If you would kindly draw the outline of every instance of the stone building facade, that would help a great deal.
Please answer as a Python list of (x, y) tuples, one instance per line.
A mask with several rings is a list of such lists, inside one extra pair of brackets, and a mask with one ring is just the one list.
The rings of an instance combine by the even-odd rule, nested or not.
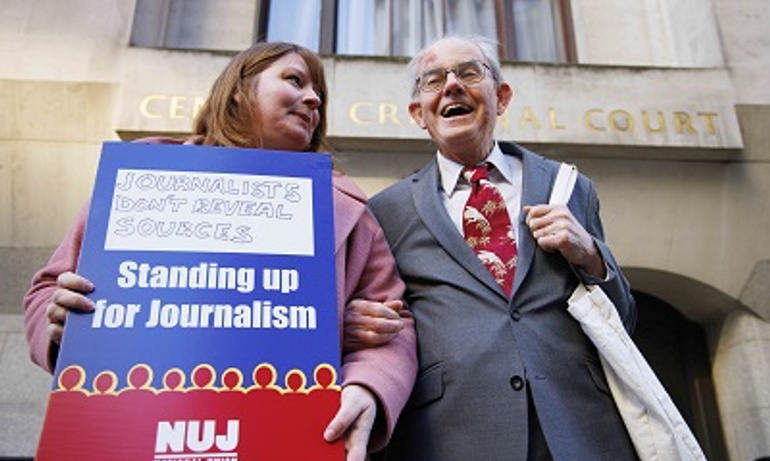
[[(577, 62), (562, 64), (504, 62), (503, 74), (515, 89), (514, 102), (499, 122), (498, 139), (515, 141), (547, 156), (572, 162), (597, 182), (607, 238), (635, 290), (642, 314), (637, 340), (713, 460), (751, 461), (770, 454), (770, 195), (770, 33), (770, 13), (762, 0), (684, 0), (676, 2), (639, 2), (632, 0), (573, 0), (569, 3)], [(24, 338), (21, 299), (32, 273), (45, 262), (90, 193), (102, 141), (127, 140), (150, 134), (185, 134), (211, 83), (231, 56), (226, 53), (129, 46), (137, 2), (122, 0), (1, 0), (0, 25), (0, 305), (0, 457), (33, 457), (52, 379), (29, 362)], [(330, 134), (338, 164), (371, 195), (423, 165), (435, 153), (425, 133), (410, 122), (406, 108), (409, 90), (404, 59), (323, 55), (331, 92)]]

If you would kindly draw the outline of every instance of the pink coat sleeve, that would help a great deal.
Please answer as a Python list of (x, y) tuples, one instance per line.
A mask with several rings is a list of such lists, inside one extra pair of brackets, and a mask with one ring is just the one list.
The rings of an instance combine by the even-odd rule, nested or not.
[[(342, 369), (343, 385), (358, 384), (370, 389), (379, 399), (381, 413), (377, 419), (382, 423), (375, 427), (370, 440), (370, 450), (377, 451), (387, 444), (397, 420), (411, 392), (417, 374), (416, 336), (413, 320), (409, 311), (404, 312), (405, 327), (393, 341), (381, 347), (357, 351), (344, 355)], [(405, 287), (397, 272), (396, 265), (381, 228), (369, 210), (362, 206), (356, 223), (337, 252), (338, 289), (342, 285), (340, 304), (341, 311), (353, 299), (363, 299), (380, 302), (403, 298)], [(337, 215), (341, 212), (339, 203), (335, 203)]]
[(51, 257), (48, 263), (34, 275), (31, 281), (31, 285), (24, 298), (25, 330), (31, 358), (37, 365), (49, 372), (53, 372), (58, 354), (58, 345), (52, 342), (47, 333), (47, 307), (57, 287), (56, 278), (62, 273), (76, 270), (84, 232), (88, 210), (87, 204), (79, 213), (63, 240)]

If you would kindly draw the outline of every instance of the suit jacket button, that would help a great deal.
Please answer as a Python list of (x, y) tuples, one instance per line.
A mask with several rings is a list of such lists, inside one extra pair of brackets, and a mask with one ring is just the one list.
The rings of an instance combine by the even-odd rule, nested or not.
[(521, 312), (517, 309), (516, 309), (511, 312), (511, 317), (514, 321), (518, 321), (520, 320), (522, 316)]
[(510, 380), (510, 384), (512, 388), (516, 391), (521, 391), (524, 387), (524, 380), (521, 376), (515, 375), (517, 376), (513, 376)]

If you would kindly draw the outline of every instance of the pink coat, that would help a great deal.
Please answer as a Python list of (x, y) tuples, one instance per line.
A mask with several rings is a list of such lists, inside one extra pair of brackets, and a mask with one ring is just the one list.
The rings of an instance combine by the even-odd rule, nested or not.
[[(382, 302), (402, 298), (405, 287), (397, 272), (395, 262), (379, 225), (366, 206), (366, 197), (352, 180), (335, 171), (332, 176), (334, 209), (336, 274), (340, 328), (342, 332), (343, 310), (350, 301), (356, 298)], [(342, 370), (343, 385), (358, 384), (366, 387), (377, 396), (384, 412), (385, 426), (375, 427), (370, 444), (371, 450), (378, 450), (387, 443), (397, 419), (411, 392), (417, 370), (416, 337), (411, 314), (406, 313), (403, 319), (406, 326), (393, 341), (381, 347), (344, 354)], [(59, 347), (51, 342), (46, 331), (48, 323), (46, 309), (55, 290), (57, 275), (67, 271), (75, 272), (88, 214), (88, 206), (85, 206), (46, 266), (33, 276), (30, 288), (24, 298), (26, 332), (32, 361), (52, 373)]]

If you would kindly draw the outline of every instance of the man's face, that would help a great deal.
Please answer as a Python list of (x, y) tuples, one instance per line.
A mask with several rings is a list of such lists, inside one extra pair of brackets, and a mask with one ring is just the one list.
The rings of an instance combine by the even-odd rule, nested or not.
[[(494, 130), (497, 116), (503, 113), (511, 98), (512, 92), (509, 86), (504, 83), (498, 88), (489, 70), (482, 66), (483, 78), (475, 83), (463, 84), (454, 72), (446, 73), (446, 83), (435, 92), (420, 90), (409, 106), (410, 115), (420, 127), (427, 130), (443, 155), (461, 164), (472, 165), (482, 161), (490, 153), (494, 140)], [(456, 69), (458, 65), (472, 61), (487, 64), (481, 51), (476, 45), (459, 39), (450, 38), (438, 41), (429, 48), (417, 65), (418, 78), (427, 75), (441, 75), (444, 69)]]

